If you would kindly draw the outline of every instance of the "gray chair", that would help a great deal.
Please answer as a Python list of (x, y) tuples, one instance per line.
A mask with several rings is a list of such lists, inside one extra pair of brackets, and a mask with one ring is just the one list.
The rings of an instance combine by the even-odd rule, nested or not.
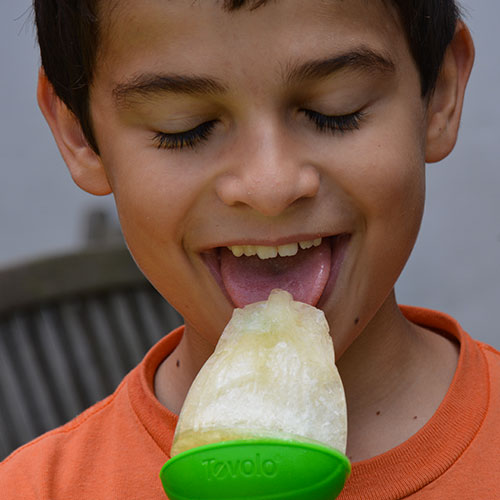
[(67, 421), (95, 402), (110, 394), (128, 371), (137, 364), (152, 345), (170, 330), (182, 323), (182, 318), (154, 289), (141, 274), (124, 246), (119, 244), (111, 247), (94, 247), (72, 254), (42, 259), (0, 271), (0, 461), (14, 449), (38, 435)]

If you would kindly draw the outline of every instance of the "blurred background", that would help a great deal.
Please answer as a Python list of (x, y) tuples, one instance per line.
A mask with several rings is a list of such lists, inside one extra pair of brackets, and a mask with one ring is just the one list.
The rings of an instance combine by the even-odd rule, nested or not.
[[(497, 0), (465, 1), (466, 18), (475, 39), (477, 54), (475, 67), (467, 94), (459, 142), (451, 156), (440, 164), (428, 166), (428, 200), (422, 230), (412, 257), (397, 286), (399, 302), (442, 310), (456, 317), (473, 336), (500, 348), (500, 336), (495, 317), (500, 307), (500, 172), (499, 164), (500, 102), (496, 94), (500, 81), (500, 63), (497, 21), (500, 17), (500, 4)], [(23, 261), (78, 249), (87, 241), (89, 216), (101, 224), (114, 226), (117, 222), (111, 197), (97, 198), (80, 191), (73, 183), (60, 157), (50, 132), (37, 107), (35, 98), (37, 73), (39, 61), (30, 11), (30, 0), (2, 0), (0, 8), (0, 163), (0, 268), (5, 268)]]

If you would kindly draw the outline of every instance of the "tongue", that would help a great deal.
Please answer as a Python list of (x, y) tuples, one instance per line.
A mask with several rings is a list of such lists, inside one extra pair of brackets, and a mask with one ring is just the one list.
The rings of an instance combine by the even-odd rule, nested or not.
[(320, 246), (305, 250), (299, 250), (297, 255), (289, 257), (279, 257), (263, 260), (256, 256), (248, 257), (244, 256), (236, 257), (226, 248), (221, 248), (221, 274), (224, 285), (235, 306), (241, 307), (254, 302), (266, 300), (272, 290), (277, 288), (285, 290), (292, 294), (294, 299), (314, 306), (319, 300), (329, 277), (331, 264), (331, 249), (329, 240), (325, 239)]

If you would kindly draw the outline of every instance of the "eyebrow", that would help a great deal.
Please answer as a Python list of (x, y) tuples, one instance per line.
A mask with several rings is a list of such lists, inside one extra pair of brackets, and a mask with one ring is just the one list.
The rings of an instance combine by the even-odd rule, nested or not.
[(395, 63), (387, 56), (367, 48), (361, 48), (356, 50), (350, 51), (330, 58), (314, 60), (298, 65), (289, 65), (284, 73), (284, 80), (289, 84), (298, 81), (326, 78), (344, 69), (367, 71), (386, 73), (394, 73), (396, 68)]
[(154, 74), (149, 74), (145, 73), (137, 76), (126, 82), (116, 85), (112, 92), (116, 102), (120, 105), (125, 105), (131, 101), (138, 99), (147, 99), (156, 95), (164, 93), (173, 93), (191, 95), (203, 94), (210, 95), (221, 94), (227, 91), (227, 88), (221, 83), (214, 79), (201, 76), (193, 76)]
[[(169, 93), (191, 95), (219, 95), (227, 92), (228, 88), (223, 84), (215, 79), (202, 76), (192, 76), (146, 73), (134, 77), (127, 81), (116, 85), (112, 92), (115, 100), (119, 106), (125, 106), (137, 100), (145, 100), (164, 93)], [(310, 61), (300, 64), (294, 64), (288, 65), (282, 75), (284, 81), (288, 84), (300, 81), (326, 78), (344, 69), (371, 71), (386, 73), (395, 73), (395, 65), (389, 57), (367, 48), (361, 48), (332, 57)]]

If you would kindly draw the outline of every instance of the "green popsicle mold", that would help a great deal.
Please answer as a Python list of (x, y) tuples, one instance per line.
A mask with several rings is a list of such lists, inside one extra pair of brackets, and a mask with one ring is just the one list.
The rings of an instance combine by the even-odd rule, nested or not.
[(202, 446), (180, 453), (166, 462), (159, 474), (165, 491), (170, 500), (294, 500), (331, 500), (336, 498), (344, 486), (351, 469), (349, 461), (343, 453), (318, 444), (274, 439), (253, 439), (221, 442)]

